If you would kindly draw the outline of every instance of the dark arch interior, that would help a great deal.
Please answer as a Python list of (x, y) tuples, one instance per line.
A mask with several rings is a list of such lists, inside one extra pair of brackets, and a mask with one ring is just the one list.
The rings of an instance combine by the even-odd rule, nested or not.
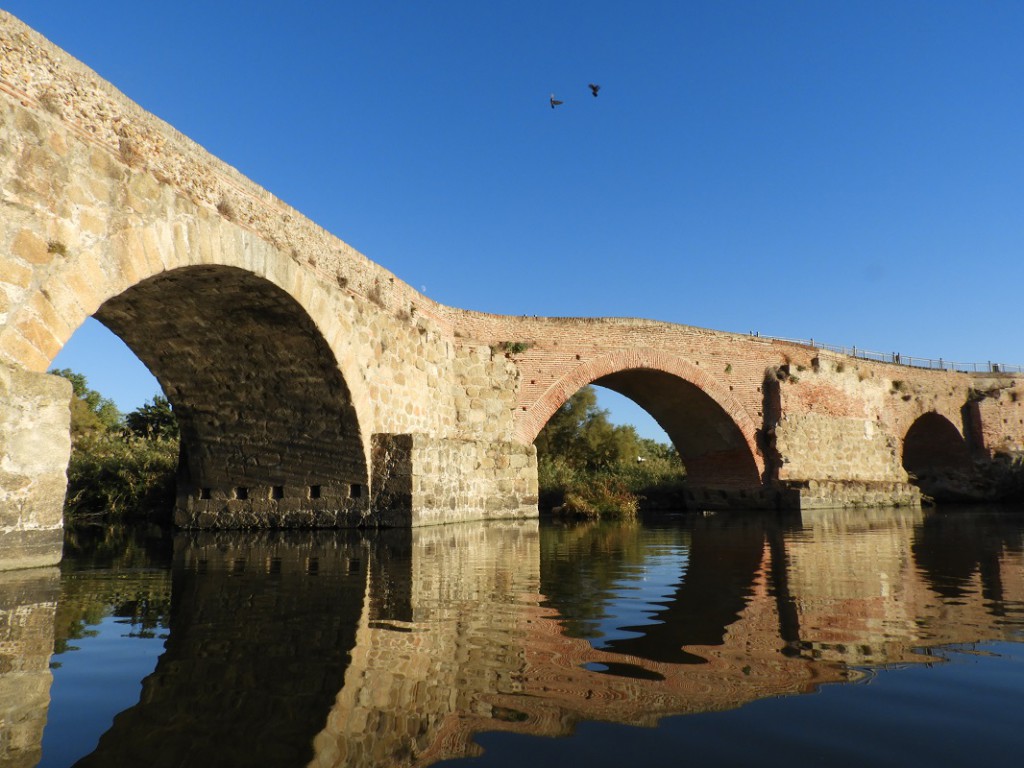
[(359, 428), (348, 390), (330, 349), (304, 309), (280, 288), (244, 270), (205, 266), (179, 269), (146, 280), (104, 303), (95, 318), (122, 339), (157, 378), (177, 415), (182, 437), (183, 459), (178, 493), (213, 488), (229, 495), (258, 488), (271, 497), (293, 487), (319, 488), (367, 484), (367, 472)]
[(753, 456), (739, 428), (721, 406), (695, 385), (675, 375), (651, 369), (629, 369), (604, 376), (592, 382), (630, 398), (648, 412), (668, 435), (683, 461), (690, 485), (711, 488), (756, 488), (760, 486), (760, 476)]
[(925, 493), (937, 499), (955, 499), (961, 494), (956, 488), (964, 474), (972, 467), (968, 446), (955, 426), (946, 418), (936, 413), (926, 413), (917, 419), (908, 431), (904, 441), (902, 465)]

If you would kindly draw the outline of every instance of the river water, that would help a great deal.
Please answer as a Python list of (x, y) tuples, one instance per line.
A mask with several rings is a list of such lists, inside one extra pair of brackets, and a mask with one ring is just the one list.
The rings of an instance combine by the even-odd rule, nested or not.
[(62, 566), (0, 576), (0, 766), (531, 766), (975, 766), (1018, 766), (1024, 763), (1024, 513), (991, 508), (936, 510), (833, 511), (798, 514), (686, 514), (631, 524), (559, 525), (537, 521), (446, 526), (413, 531), (163, 535), (158, 531), (83, 530), (70, 534)]

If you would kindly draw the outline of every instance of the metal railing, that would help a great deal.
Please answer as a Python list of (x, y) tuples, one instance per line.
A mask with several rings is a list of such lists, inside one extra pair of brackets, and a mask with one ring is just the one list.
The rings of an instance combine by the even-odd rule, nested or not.
[(968, 363), (903, 355), (897, 352), (886, 353), (866, 350), (855, 347), (844, 347), (816, 342), (813, 338), (808, 340), (756, 335), (761, 338), (795, 344), (828, 351), (861, 359), (926, 369), (968, 373), (1024, 373), (1024, 366), (1016, 365), (1008, 365), (1000, 362)]

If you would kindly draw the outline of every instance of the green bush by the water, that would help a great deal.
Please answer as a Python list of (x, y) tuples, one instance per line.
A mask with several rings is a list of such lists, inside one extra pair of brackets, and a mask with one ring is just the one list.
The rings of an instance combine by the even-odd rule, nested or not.
[(124, 417), (111, 401), (88, 387), (85, 377), (67, 369), (50, 371), (72, 382), (71, 423), (72, 450), (68, 468), (68, 487), (65, 505), (65, 519), (68, 524), (90, 517), (159, 519), (168, 515), (173, 504), (179, 449), (177, 423), (168, 401), (160, 395)]
[(66, 514), (73, 519), (88, 515), (101, 515), (113, 517), (150, 517), (168, 514), (174, 499), (176, 470), (178, 463), (178, 441), (174, 439), (155, 438), (151, 439), (107, 433), (77, 441), (74, 445), (68, 471), (68, 490), (65, 505)]
[(539, 489), (542, 502), (564, 514), (579, 517), (634, 517), (645, 496), (655, 490), (661, 493), (681, 489), (685, 480), (685, 470), (675, 448), (638, 436), (633, 427), (612, 425), (608, 420), (608, 412), (597, 407), (597, 396), (592, 387), (584, 387), (567, 401), (554, 415), (537, 437)]

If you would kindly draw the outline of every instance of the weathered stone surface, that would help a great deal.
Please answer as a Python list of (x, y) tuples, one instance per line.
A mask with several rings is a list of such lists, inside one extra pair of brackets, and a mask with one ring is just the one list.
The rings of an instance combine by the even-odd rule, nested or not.
[(58, 377), (22, 371), (0, 364), (0, 570), (51, 564), (59, 561), (61, 555), (63, 523), (62, 513), (66, 482), (65, 470), (70, 452), (70, 383)]
[[(432, 438), (426, 435), (375, 435), (373, 442), (374, 496), (372, 504), (382, 524), (418, 526), (461, 521), (533, 517), (537, 510), (537, 473), (535, 448), (515, 443)], [(498, 459), (507, 466), (505, 470), (497, 470)]]
[(63, 527), (43, 530), (20, 530), (0, 531), (0, 571), (39, 567), (54, 564), (60, 561), (63, 548)]

